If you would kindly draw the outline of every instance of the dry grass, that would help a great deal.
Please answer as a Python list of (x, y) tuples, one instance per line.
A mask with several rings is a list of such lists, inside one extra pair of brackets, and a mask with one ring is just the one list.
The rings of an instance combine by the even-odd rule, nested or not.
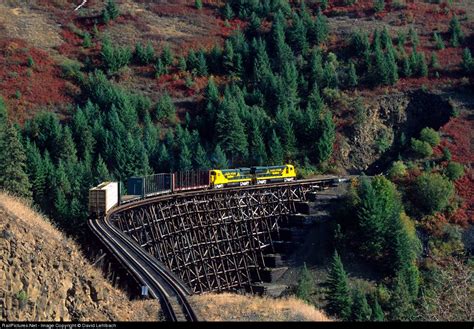
[(298, 299), (294, 298), (274, 299), (274, 298), (243, 295), (228, 293), (220, 294), (205, 294), (191, 297), (194, 306), (207, 321), (331, 321), (324, 313)]
[(59, 29), (54, 22), (50, 20), (45, 16), (34, 12), (24, 7), (18, 7), (10, 6), (2, 1), (0, 1), (0, 25), (6, 30), (6, 35), (10, 38), (17, 38), (26, 40), (35, 47), (45, 49), (49, 49), (60, 45), (63, 41), (59, 33)]

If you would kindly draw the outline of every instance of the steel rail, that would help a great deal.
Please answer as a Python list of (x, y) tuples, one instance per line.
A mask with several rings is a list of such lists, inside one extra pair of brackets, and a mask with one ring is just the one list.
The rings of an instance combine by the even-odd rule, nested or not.
[(138, 246), (130, 239), (114, 227), (107, 219), (103, 220), (89, 220), (89, 225), (94, 233), (119, 260), (124, 266), (130, 270), (137, 280), (148, 287), (152, 297), (159, 299), (163, 306), (163, 310), (170, 321), (179, 321), (175, 308), (170, 300), (175, 297), (186, 320), (191, 321), (198, 321), (198, 318), (187, 300), (187, 291), (182, 288), (182, 284), (176, 282), (175, 278), (169, 275), (163, 265), (158, 263)]
[(230, 192), (244, 190), (257, 190), (283, 186), (308, 185), (320, 183), (332, 183), (337, 176), (332, 176), (329, 178), (322, 178), (301, 180), (269, 184), (254, 185), (216, 189), (202, 189), (169, 194), (163, 194), (124, 204), (114, 208), (102, 219), (89, 220), (89, 225), (94, 233), (119, 260), (124, 266), (130, 270), (137, 280), (148, 287), (153, 298), (159, 299), (163, 306), (165, 313), (171, 321), (178, 321), (177, 312), (169, 299), (175, 298), (180, 306), (182, 312), (187, 321), (198, 321), (199, 319), (190, 305), (187, 296), (191, 294), (189, 288), (162, 263), (142, 249), (137, 243), (111, 223), (110, 218), (115, 214), (134, 208), (175, 197), (186, 197), (198, 194), (215, 194), (225, 192)]

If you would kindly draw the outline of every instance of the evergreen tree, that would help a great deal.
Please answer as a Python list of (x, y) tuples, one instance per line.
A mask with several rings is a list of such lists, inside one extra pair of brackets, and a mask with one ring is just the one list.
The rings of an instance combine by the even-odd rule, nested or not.
[(185, 144), (180, 147), (180, 150), (178, 162), (178, 169), (181, 171), (188, 171), (192, 169), (192, 156), (191, 152), (186, 144)]
[(352, 60), (349, 66), (348, 79), (348, 83), (349, 87), (356, 87), (358, 84), (358, 79), (354, 63)]
[(409, 56), (404, 56), (402, 62), (402, 73), (404, 77), (410, 77), (412, 74), (412, 70), (410, 60), (408, 57)]
[(227, 158), (224, 152), (220, 146), (219, 144), (218, 144), (215, 149), (213, 154), (211, 158), (212, 163), (215, 168), (224, 169), (228, 168), (228, 163)]
[(260, 131), (260, 129), (256, 121), (253, 117), (250, 121), (249, 138), (249, 150), (250, 160), (253, 165), (262, 165), (267, 162), (267, 157), (264, 140)]
[(453, 47), (458, 47), (463, 40), (464, 39), (464, 35), (462, 31), (460, 23), (456, 15), (453, 15), (453, 16), (449, 24), (449, 32), (451, 36), (450, 42)]
[(96, 181), (95, 184), (98, 184), (102, 182), (108, 181), (111, 177), (108, 170), (107, 166), (104, 161), (100, 154), (99, 154), (95, 165), (95, 169), (94, 176)]
[(440, 34), (436, 32), (435, 32), (433, 36), (434, 38), (435, 45), (438, 50), (441, 50), (445, 48), (445, 45), (443, 40)]
[(199, 10), (202, 9), (202, 0), (195, 0), (195, 8)]
[(311, 86), (314, 86), (315, 84), (320, 85), (322, 84), (324, 71), (323, 69), (321, 53), (317, 47), (312, 53), (311, 55), (309, 71), (309, 82)]
[(435, 71), (437, 71), (441, 69), (438, 58), (435, 52), (432, 52), (431, 56), (430, 65)]
[(77, 153), (74, 141), (73, 140), (71, 130), (68, 126), (64, 126), (62, 129), (62, 137), (60, 141), (59, 149), (60, 149), (59, 153), (60, 159), (61, 159), (67, 163), (73, 163), (77, 162)]
[(187, 67), (186, 58), (182, 56), (181, 55), (178, 59), (178, 67), (179, 71), (183, 72), (187, 70)]
[(417, 31), (412, 27), (414, 26), (410, 26), (409, 33), (410, 40), (414, 49), (415, 49), (418, 47), (420, 40), (419, 42), (419, 37)]
[(173, 62), (173, 54), (168, 44), (167, 43), (164, 47), (160, 56), (164, 66), (166, 67), (170, 66)]
[(196, 148), (194, 154), (193, 162), (194, 164), (194, 168), (197, 169), (202, 170), (209, 169), (211, 166), (210, 161), (209, 163), (208, 157), (206, 152), (200, 143), (199, 143)]
[(275, 127), (278, 134), (281, 138), (284, 154), (284, 159), (289, 159), (293, 158), (296, 152), (296, 139), (294, 133), (293, 126), (291, 122), (289, 117), (288, 108), (285, 106), (280, 108), (277, 112), (275, 120)]
[(230, 155), (232, 164), (233, 164), (234, 160), (240, 161), (245, 159), (248, 154), (248, 142), (244, 126), (238, 115), (238, 111), (237, 104), (234, 99), (230, 99), (232, 96), (227, 96), (221, 105), (218, 112), (216, 122), (216, 127), (217, 141), (229, 157)]
[(204, 51), (200, 50), (197, 57), (197, 68), (196, 66), (197, 74), (200, 76), (207, 76), (208, 74), (208, 69), (206, 60), (205, 56)]
[(394, 281), (393, 287), (393, 291), (389, 301), (390, 319), (393, 320), (409, 320), (413, 318), (415, 310), (410, 295), (408, 288), (402, 273), (398, 273)]
[(328, 288), (328, 292), (327, 296), (328, 300), (328, 309), (331, 314), (338, 315), (343, 320), (348, 320), (351, 314), (351, 299), (347, 279), (347, 275), (343, 267), (341, 259), (335, 250), (329, 273), (327, 282)]
[(374, 0), (373, 7), (375, 12), (378, 12), (376, 13), (383, 11), (385, 8), (385, 1), (383, 0)]
[(292, 47), (296, 54), (306, 54), (308, 50), (309, 46), (307, 42), (307, 32), (306, 27), (303, 21), (299, 15), (294, 11), (292, 19), (292, 26), (288, 30), (289, 37), (289, 41)]
[(367, 301), (367, 299), (364, 293), (359, 289), (355, 289), (354, 293), (353, 294), (353, 303), (351, 309), (351, 313), (352, 311), (351, 317), (352, 321), (368, 321), (371, 319), (372, 311)]
[(226, 20), (230, 20), (234, 17), (234, 13), (231, 6), (229, 2), (226, 2), (226, 3), (223, 10), (223, 15)]
[(319, 11), (316, 17), (316, 19), (314, 25), (314, 30), (313, 34), (315, 39), (315, 43), (319, 45), (324, 43), (327, 39), (329, 34), (329, 30), (327, 21), (327, 17), (320, 11)]
[(304, 300), (305, 302), (309, 302), (310, 300), (309, 298), (312, 292), (313, 288), (313, 279), (311, 274), (306, 265), (306, 263), (304, 263), (303, 268), (301, 272), (300, 277), (297, 288), (296, 295), (298, 298)]
[(384, 313), (378, 301), (378, 297), (374, 297), (374, 302), (372, 306), (372, 321), (379, 322), (385, 321), (384, 320)]
[(319, 138), (315, 144), (318, 163), (322, 163), (328, 160), (332, 154), (334, 141), (335, 141), (335, 125), (333, 121), (331, 112), (327, 111), (324, 115), (323, 113), (321, 120), (318, 125), (318, 129), (320, 134)]
[(160, 121), (165, 120), (169, 121), (173, 123), (175, 122), (176, 118), (176, 110), (171, 98), (166, 92), (158, 101), (156, 105), (155, 114), (155, 118)]
[(465, 74), (469, 74), (474, 71), (474, 62), (469, 48), (465, 48), (463, 52), (462, 59), (462, 63), (461, 65), (463, 70)]
[(284, 152), (280, 140), (275, 131), (273, 129), (271, 139), (269, 145), (269, 155), (270, 161), (272, 165), (280, 165), (284, 163)]
[[(32, 188), (33, 200), (38, 204), (43, 204), (43, 200), (46, 187), (46, 178), (47, 173), (43, 163), (41, 153), (35, 143), (31, 143), (28, 139), (26, 143), (27, 166), (29, 181), (31, 182)], [(4, 149), (0, 146), (0, 152)], [(2, 140), (2, 137), (0, 137), (0, 144)]]
[(10, 124), (11, 125), (7, 125), (5, 133), (1, 135), (2, 139), (3, 139), (0, 145), (2, 149), (0, 161), (0, 188), (4, 189), (15, 195), (29, 198), (32, 196), (31, 187), (26, 170), (26, 157), (23, 146), (18, 135), (18, 133), (14, 126)]
[(384, 247), (385, 237), (386, 218), (384, 206), (378, 196), (379, 191), (375, 190), (372, 184), (367, 179), (363, 179), (361, 182), (358, 193), (360, 200), (356, 215), (359, 234), (361, 234), (361, 239), (367, 242), (360, 246), (362, 253), (367, 257), (371, 257), (376, 259), (382, 256)]
[(114, 0), (107, 0), (106, 6), (105, 7), (102, 13), (103, 19), (106, 24), (111, 20), (113, 20), (117, 18), (120, 14), (119, 8), (118, 7)]

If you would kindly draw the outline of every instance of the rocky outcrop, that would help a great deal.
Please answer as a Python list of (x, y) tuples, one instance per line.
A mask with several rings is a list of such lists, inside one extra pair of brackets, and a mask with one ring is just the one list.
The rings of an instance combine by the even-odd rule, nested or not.
[(437, 129), (448, 120), (451, 113), (451, 105), (440, 95), (428, 93), (421, 91), (415, 91), (408, 93), (397, 93), (375, 97), (374, 99), (364, 98), (368, 100), (364, 121), (352, 125), (346, 129), (341, 137), (335, 158), (339, 160), (342, 167), (346, 168), (351, 173), (358, 173), (371, 169), (372, 173), (377, 173), (384, 167), (384, 157), (391, 157), (397, 154), (391, 154), (395, 147), (400, 145), (400, 140), (404, 138), (407, 144), (411, 137), (417, 135), (421, 129), (427, 126)]
[(74, 241), (65, 237), (41, 216), (20, 201), (4, 194), (0, 194), (0, 321), (22, 321), (26, 320), (37, 321), (118, 321), (137, 320), (141, 321), (158, 320), (159, 306), (158, 301), (130, 301), (125, 293), (111, 286), (104, 278), (100, 272), (87, 261)]

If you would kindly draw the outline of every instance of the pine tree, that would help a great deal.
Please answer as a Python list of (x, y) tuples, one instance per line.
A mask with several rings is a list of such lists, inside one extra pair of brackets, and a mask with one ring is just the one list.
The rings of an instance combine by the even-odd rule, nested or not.
[(164, 66), (166, 67), (170, 66), (173, 62), (173, 54), (168, 44), (167, 43), (164, 47), (160, 56)]
[(224, 169), (228, 168), (228, 162), (225, 154), (219, 144), (218, 144), (215, 149), (213, 154), (211, 158), (212, 163), (215, 168)]
[(58, 145), (60, 150), (59, 153), (60, 159), (61, 159), (67, 163), (73, 163), (77, 162), (77, 153), (74, 141), (73, 140), (71, 130), (68, 126), (64, 126), (62, 129), (62, 134), (60, 145)]
[(284, 163), (284, 152), (280, 140), (275, 131), (273, 129), (271, 139), (269, 145), (269, 156), (271, 164), (276, 165), (280, 165)]
[(402, 73), (404, 77), (409, 77), (411, 76), (413, 72), (412, 71), (410, 60), (408, 57), (409, 56), (404, 56), (402, 62)]
[(328, 292), (327, 296), (328, 300), (328, 309), (331, 314), (337, 315), (343, 320), (348, 320), (351, 314), (351, 299), (347, 279), (347, 275), (344, 270), (342, 262), (336, 250), (335, 250), (327, 281), (328, 287)]
[(175, 122), (176, 118), (176, 110), (172, 100), (169, 94), (165, 93), (158, 101), (156, 105), (155, 114), (155, 118), (160, 121), (165, 120), (169, 121), (173, 123)]
[(230, 20), (234, 17), (234, 13), (231, 6), (229, 2), (226, 2), (226, 3), (223, 10), (223, 15), (225, 19)]
[(460, 23), (456, 15), (453, 15), (453, 16), (449, 24), (449, 32), (451, 35), (451, 39), (450, 39), (452, 47), (458, 47), (463, 40), (464, 39), (464, 35), (462, 31)]
[(107, 167), (103, 159), (99, 153), (95, 166), (94, 178), (96, 179), (96, 184), (107, 181), (111, 178)]
[(385, 1), (383, 0), (374, 0), (373, 7), (375, 12), (378, 12), (376, 13), (383, 11), (385, 8)]
[(7, 125), (5, 133), (1, 136), (3, 140), (0, 145), (2, 148), (2, 156), (0, 159), (0, 188), (4, 189), (15, 195), (29, 198), (32, 196), (31, 187), (26, 170), (26, 157), (23, 146), (21, 142), (16, 129), (12, 124)]
[(315, 144), (318, 163), (322, 163), (328, 160), (332, 154), (334, 141), (335, 141), (335, 125), (333, 121), (332, 114), (331, 112), (327, 111), (322, 117), (318, 125), (318, 129), (320, 133), (319, 138)]
[(441, 36), (436, 31), (433, 36), (434, 38), (435, 45), (438, 50), (441, 50), (445, 48), (445, 45), (443, 40)]
[(399, 321), (404, 320), (409, 320), (413, 318), (415, 311), (409, 291), (406, 283), (402, 273), (398, 273), (394, 281), (393, 287), (393, 291), (389, 301), (390, 319)]
[(309, 71), (309, 82), (311, 86), (314, 86), (315, 84), (320, 85), (322, 84), (324, 70), (323, 69), (321, 53), (317, 47), (312, 53), (311, 55)]
[(195, 8), (199, 10), (202, 9), (202, 0), (195, 0)]
[(469, 48), (465, 48), (463, 52), (462, 60), (462, 64), (461, 65), (463, 70), (465, 74), (469, 74), (474, 71), (474, 62)]
[(288, 108), (285, 106), (278, 109), (275, 119), (275, 127), (278, 134), (281, 138), (284, 154), (285, 159), (289, 159), (293, 158), (296, 152), (296, 139), (294, 133), (294, 129), (291, 121), (290, 121)]
[(356, 215), (359, 234), (361, 235), (361, 239), (366, 242), (361, 246), (361, 253), (367, 257), (371, 257), (376, 259), (382, 256), (385, 244), (385, 226), (387, 225), (385, 215), (385, 209), (383, 209), (383, 205), (379, 199), (377, 194), (379, 191), (375, 190), (371, 182), (364, 178), (361, 182), (358, 193), (360, 200)]
[(238, 115), (237, 103), (232, 99), (228, 99), (232, 96), (227, 96), (221, 105), (217, 114), (216, 123), (216, 131), (218, 144), (220, 144), (223, 150), (230, 156), (233, 164), (233, 160), (242, 160), (246, 158), (248, 154), (248, 144), (247, 137), (244, 126)]
[(309, 46), (307, 42), (307, 31), (303, 21), (299, 15), (294, 11), (292, 19), (292, 25), (288, 31), (290, 43), (292, 47), (296, 54), (306, 54), (308, 50)]
[(372, 321), (379, 322), (385, 321), (384, 320), (384, 313), (378, 301), (378, 299), (375, 295), (374, 300), (374, 302), (372, 306)]
[(181, 55), (178, 59), (178, 67), (179, 71), (184, 72), (188, 69), (187, 68), (186, 58), (182, 56)]
[(315, 43), (319, 45), (324, 43), (327, 39), (329, 34), (329, 30), (327, 21), (327, 17), (320, 11), (319, 11), (316, 17), (316, 19), (314, 25), (314, 31), (313, 33), (315, 37)]
[(197, 74), (200, 76), (207, 76), (208, 74), (208, 69), (206, 60), (205, 56), (204, 51), (200, 50), (197, 57), (197, 68), (196, 66)]
[(207, 154), (205, 150), (199, 142), (195, 150), (193, 160), (195, 170), (196, 169), (202, 170), (209, 169), (211, 166), (210, 162), (209, 162)]
[(301, 272), (300, 277), (297, 288), (296, 295), (298, 298), (304, 300), (305, 302), (309, 302), (310, 300), (309, 298), (314, 288), (312, 275), (311, 274), (306, 265), (306, 263), (304, 263), (303, 268)]
[(371, 319), (372, 311), (367, 301), (367, 299), (364, 293), (359, 289), (355, 289), (355, 290), (353, 294), (353, 303), (351, 309), (352, 314), (351, 315), (351, 320), (354, 321), (368, 321)]
[(178, 161), (178, 169), (181, 171), (188, 171), (192, 169), (192, 156), (191, 152), (186, 144), (185, 144), (180, 147), (180, 151)]
[(105, 23), (107, 24), (110, 20), (113, 20), (117, 18), (120, 14), (119, 8), (118, 7), (114, 0), (107, 0), (106, 6), (103, 11), (102, 14), (104, 22)]
[(265, 144), (258, 125), (255, 119), (254, 120), (253, 116), (250, 122), (249, 137), (249, 152), (250, 160), (253, 165), (263, 165), (267, 160), (267, 156), (265, 148)]
[(409, 33), (410, 40), (414, 49), (415, 49), (418, 47), (420, 40), (419, 42), (419, 37), (417, 31), (412, 27), (414, 26), (410, 26)]
[(348, 84), (349, 86), (354, 88), (355, 87), (358, 85), (358, 79), (354, 63), (352, 60), (349, 66), (348, 79)]

